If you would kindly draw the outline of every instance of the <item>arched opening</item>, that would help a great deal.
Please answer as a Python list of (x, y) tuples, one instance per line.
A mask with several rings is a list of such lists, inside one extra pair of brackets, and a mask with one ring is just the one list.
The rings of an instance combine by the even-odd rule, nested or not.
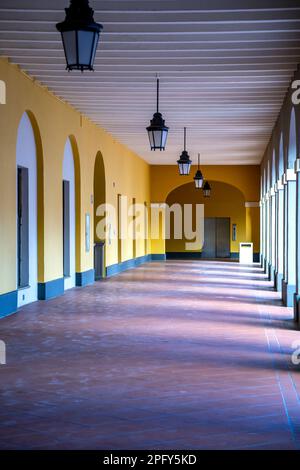
[[(100, 151), (99, 151), (96, 156), (94, 168), (94, 260), (95, 280), (99, 280), (105, 276), (105, 267), (106, 263), (105, 258), (105, 242), (107, 238), (108, 244), (112, 243), (112, 227), (110, 221), (106, 228), (104, 223), (100, 223), (104, 220), (106, 213), (105, 209), (106, 197), (106, 189), (105, 170), (103, 157)], [(106, 233), (105, 228), (107, 229), (108, 233)]]
[(65, 290), (75, 287), (76, 283), (76, 198), (75, 193), (76, 189), (74, 156), (72, 144), (70, 138), (68, 138), (65, 145), (63, 163), (62, 202), (63, 224), (63, 265), (64, 287)]
[(279, 293), (282, 289), (283, 269), (284, 243), (284, 194), (282, 182), (282, 178), (284, 171), (284, 159), (283, 138), (283, 134), (281, 133), (279, 145), (278, 173), (279, 178), (277, 186), (276, 201), (277, 206), (276, 209), (277, 218), (276, 227), (276, 262), (275, 285), (276, 289)]
[(289, 136), (289, 142), (287, 158), (287, 163), (288, 167), (286, 173), (286, 182), (284, 190), (285, 206), (285, 256), (284, 271), (283, 294), (284, 303), (288, 306), (292, 307), (294, 304), (294, 295), (296, 291), (296, 259), (295, 255), (296, 251), (296, 175), (294, 171), (294, 166), (296, 158), (296, 125), (295, 112), (293, 107), (291, 114)]
[(18, 298), (17, 303), (18, 307), (38, 300), (38, 281), (43, 282), (44, 272), (44, 215), (43, 166), (43, 158), (41, 138), (38, 126), (35, 117), (30, 111), (26, 111), (21, 118), (17, 133), (16, 156), (17, 218), (16, 220), (17, 240), (17, 282)]
[[(252, 237), (251, 233), (252, 229), (250, 224), (248, 235), (246, 228), (246, 217), (245, 200), (244, 196), (238, 189), (231, 185), (216, 181), (211, 181), (212, 191), (210, 198), (205, 198), (202, 191), (196, 190), (194, 183), (188, 183), (178, 187), (171, 192), (165, 200), (171, 214), (169, 227), (166, 214), (166, 253), (169, 258), (178, 256), (183, 257), (222, 258), (238, 258), (239, 248), (239, 243), (246, 241), (247, 236)], [(192, 232), (196, 233), (201, 228), (196, 216), (196, 204), (200, 204), (204, 206), (204, 220), (200, 220), (200, 223), (204, 224), (204, 233), (202, 225), (202, 237), (204, 234), (204, 242), (203, 246), (197, 246), (193, 249), (187, 249), (187, 244), (190, 240), (186, 235), (186, 228), (183, 224), (183, 220), (188, 216), (185, 205), (191, 205), (190, 219), (188, 233), (192, 227)], [(177, 235), (174, 229), (179, 223), (179, 219), (175, 222), (175, 216), (171, 208), (175, 205), (179, 206), (181, 211), (182, 216), (181, 221), (182, 225)], [(199, 232), (199, 238), (202, 238)]]

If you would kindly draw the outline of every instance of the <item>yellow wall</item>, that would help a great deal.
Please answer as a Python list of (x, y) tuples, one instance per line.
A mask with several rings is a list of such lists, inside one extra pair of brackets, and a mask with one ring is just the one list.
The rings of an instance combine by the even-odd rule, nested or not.
[[(97, 179), (105, 182), (105, 193), (100, 187), (96, 194), (96, 203), (105, 194), (106, 202), (117, 208), (118, 194), (127, 196), (130, 203), (135, 199), (137, 203), (150, 206), (150, 202), (165, 202), (169, 193), (184, 182), (192, 181), (193, 169), (190, 176), (186, 178), (180, 177), (176, 166), (150, 166), (137, 155), (118, 142), (107, 132), (80, 114), (68, 104), (60, 100), (45, 88), (20, 71), (18, 67), (0, 58), (0, 77), (7, 85), (7, 105), (0, 105), (0, 186), (1, 190), (0, 207), (0, 294), (16, 290), (16, 151), (17, 131), (23, 113), (27, 111), (34, 129), (37, 147), (38, 185), (38, 282), (46, 282), (61, 278), (63, 274), (62, 205), (62, 171), (64, 148), (68, 137), (70, 137), (75, 160), (76, 198), (76, 272), (84, 272), (93, 268), (94, 173), (96, 154), (102, 153), (105, 177), (96, 174)], [(231, 184), (243, 193), (245, 201), (259, 201), (259, 166), (239, 166), (207, 166), (202, 169), (208, 179)], [(157, 254), (166, 252), (162, 236), (159, 240), (146, 242), (142, 239), (137, 240), (135, 250), (137, 258), (149, 252)], [(247, 224), (244, 229), (256, 244), (255, 248), (258, 252), (258, 209), (252, 208), (247, 211)], [(118, 263), (118, 239), (106, 244), (106, 267)], [(88, 254), (85, 250), (85, 216), (88, 212), (91, 217), (91, 249)], [(133, 257), (133, 240), (123, 240), (122, 245), (122, 262)], [(161, 232), (164, 230), (162, 217)], [(118, 233), (117, 224), (113, 229)]]
[[(188, 183), (181, 186), (170, 193), (167, 199), (167, 204), (171, 206), (173, 204), (178, 203), (182, 206), (185, 204), (193, 204), (194, 208), (198, 204), (204, 204), (204, 217), (217, 217), (230, 218), (231, 225), (231, 229), (230, 233), (232, 234), (232, 225), (237, 224), (237, 241), (230, 241), (230, 252), (239, 252), (239, 243), (246, 241), (246, 217), (245, 202), (243, 194), (233, 186), (215, 181), (210, 181), (212, 192), (210, 198), (204, 198), (202, 192), (195, 190), (195, 183)], [(171, 239), (166, 241), (166, 252), (184, 252), (187, 239), (178, 240), (174, 239), (173, 230), (171, 230)], [(193, 212), (193, 229), (196, 230), (195, 209)], [(200, 251), (196, 249), (192, 251)], [(173, 224), (170, 225), (172, 229)], [(200, 230), (200, 226), (197, 228)]]
[[(73, 136), (72, 143), (78, 147), (78, 160), (75, 164), (75, 171), (80, 179), (80, 188), (78, 200), (79, 210), (77, 219), (76, 264), (76, 272), (83, 272), (93, 268), (93, 252), (86, 253), (84, 240), (85, 232), (85, 214), (90, 213), (93, 222), (93, 206), (92, 201), (94, 178), (94, 167), (96, 155), (100, 150), (104, 161), (106, 185), (106, 202), (116, 205), (118, 193), (127, 195), (129, 199), (135, 198), (139, 203), (150, 202), (149, 165), (130, 150), (116, 141), (112, 136), (86, 118), (81, 116), (75, 109), (61, 101), (47, 90), (22, 73), (17, 66), (11, 65), (4, 59), (0, 59), (0, 77), (7, 85), (7, 104), (0, 107), (0, 186), (1, 190), (0, 207), (0, 257), (1, 261), (0, 280), (0, 294), (16, 290), (16, 143), (18, 126), (24, 112), (29, 111), (33, 121), (34, 117), (40, 133), (41, 141), (39, 161), (44, 170), (39, 172), (44, 177), (39, 180), (39, 188), (44, 194), (44, 201), (40, 198), (40, 213), (42, 222), (39, 226), (39, 282), (45, 282), (62, 277), (62, 168), (65, 144), (68, 136)], [(118, 262), (117, 241), (113, 240), (111, 244), (106, 246), (106, 262), (107, 266)], [(124, 260), (132, 257), (132, 246), (124, 245)], [(140, 241), (136, 254), (141, 255), (144, 251), (144, 243)], [(41, 251), (44, 259), (40, 259)], [(93, 234), (93, 225), (90, 232)]]
[[(224, 165), (220, 166), (210, 165), (202, 165), (201, 169), (205, 178), (210, 181), (211, 180), (222, 182), (234, 186), (242, 192), (246, 201), (256, 202), (260, 200), (260, 165)], [(197, 169), (195, 166), (192, 166), (189, 176), (179, 176), (177, 165), (153, 165), (151, 168), (151, 200), (155, 202), (164, 202), (171, 191), (175, 188), (189, 182), (193, 182), (193, 177)]]
[[(199, 199), (201, 203), (204, 200), (206, 208), (205, 213), (207, 217), (231, 217), (231, 224), (237, 223), (237, 242), (231, 242), (231, 252), (239, 252), (239, 242), (254, 242), (254, 252), (259, 252), (259, 236), (260, 232), (259, 223), (259, 207), (245, 208), (246, 202), (258, 203), (260, 196), (260, 165), (242, 166), (215, 166), (201, 166), (202, 171), (205, 178), (210, 181), (213, 188), (215, 185), (215, 195), (213, 191), (209, 202), (205, 201), (200, 194)], [(171, 166), (151, 166), (151, 200), (156, 203), (162, 203), (168, 201), (168, 197), (173, 190), (186, 184), (185, 188), (189, 187), (188, 183), (192, 183), (184, 201), (185, 202), (191, 201), (199, 193), (194, 189), (193, 177), (196, 171), (197, 167), (192, 167), (189, 176), (179, 176), (177, 165)], [(159, 253), (165, 253), (167, 248), (169, 251), (184, 251), (182, 242), (174, 240), (166, 246), (165, 240), (161, 238), (157, 240), (152, 240), (152, 252)], [(185, 197), (182, 193), (181, 200)], [(242, 201), (245, 202), (242, 208)]]

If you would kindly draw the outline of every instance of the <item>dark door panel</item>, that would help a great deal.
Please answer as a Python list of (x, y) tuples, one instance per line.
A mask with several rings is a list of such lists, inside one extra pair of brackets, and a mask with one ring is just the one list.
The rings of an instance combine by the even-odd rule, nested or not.
[(64, 180), (63, 183), (63, 269), (64, 277), (70, 277), (70, 182)]
[(29, 287), (29, 190), (29, 178), (28, 169), (23, 167), (18, 167), (17, 172), (17, 235), (18, 257), (18, 288)]
[(217, 218), (216, 221), (216, 257), (219, 258), (225, 258), (230, 257), (230, 219), (228, 218)]
[(230, 218), (211, 218), (209, 217), (204, 219), (204, 243), (202, 253), (202, 258), (225, 258), (230, 257)]
[(205, 218), (204, 223), (204, 243), (202, 253), (202, 257), (205, 258), (215, 258), (216, 256), (216, 219), (214, 218)]

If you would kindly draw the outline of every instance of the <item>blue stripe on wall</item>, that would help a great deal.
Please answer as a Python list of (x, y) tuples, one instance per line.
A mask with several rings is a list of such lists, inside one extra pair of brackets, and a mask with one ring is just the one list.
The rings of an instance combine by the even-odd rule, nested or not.
[(188, 259), (186, 260), (195, 259), (201, 259), (202, 257), (202, 256), (201, 252), (190, 252), (186, 251), (188, 252), (168, 252), (166, 253), (166, 257), (167, 261), (169, 258), (170, 260), (175, 259), (183, 259), (181, 260)]
[[(202, 256), (201, 252), (170, 252), (166, 253), (166, 259), (203, 259)], [(239, 258), (239, 252), (231, 252), (230, 255), (230, 259), (234, 259), (238, 260)], [(260, 257), (259, 253), (254, 253), (253, 256), (253, 262), (259, 262), (260, 258)]]
[(92, 269), (87, 271), (79, 273), (76, 273), (76, 286), (81, 287), (91, 284), (93, 284), (95, 281), (95, 273), (94, 269)]
[(121, 263), (115, 264), (110, 266), (106, 268), (106, 277), (110, 277), (118, 274), (126, 270), (134, 268), (141, 265), (142, 264), (153, 261), (165, 261), (166, 257), (164, 254), (154, 254), (150, 255), (151, 254), (133, 259), (128, 260)]
[(150, 261), (166, 261), (167, 257), (166, 259), (166, 254), (154, 254), (150, 255), (151, 257)]
[(0, 318), (2, 318), (16, 312), (17, 310), (17, 291), (12, 292), (0, 295)]
[(64, 280), (65, 279), (62, 278), (55, 280), (44, 283), (39, 283), (38, 286), (38, 299), (41, 300), (48, 300), (59, 296), (64, 294)]

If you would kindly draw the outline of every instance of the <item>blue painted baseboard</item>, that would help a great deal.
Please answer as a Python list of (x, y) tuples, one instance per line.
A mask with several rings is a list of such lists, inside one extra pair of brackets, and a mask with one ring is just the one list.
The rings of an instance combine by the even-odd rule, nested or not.
[(190, 259), (201, 259), (202, 257), (202, 253), (200, 252), (191, 252), (185, 251), (187, 252), (167, 252), (166, 255), (166, 259), (169, 260), (173, 260), (180, 259), (184, 260), (185, 259), (189, 260)]
[[(200, 252), (167, 252), (166, 255), (166, 259), (171, 259), (169, 260), (176, 259), (203, 259), (202, 257), (202, 253)], [(237, 252), (231, 252), (230, 255), (230, 259), (234, 259), (238, 260), (239, 258), (239, 253)], [(253, 262), (259, 262), (260, 258), (260, 257), (259, 253), (254, 253), (253, 256)]]
[(62, 278), (55, 280), (44, 283), (39, 283), (38, 286), (38, 299), (41, 300), (48, 300), (59, 296), (64, 294), (64, 280), (65, 279)]
[(95, 281), (95, 273), (94, 269), (91, 269), (91, 270), (79, 273), (76, 273), (76, 286), (81, 287), (91, 284), (93, 284)]
[(142, 264), (150, 261), (151, 260), (151, 256), (150, 255), (146, 255), (146, 256), (139, 257), (134, 259), (127, 260), (123, 262), (112, 265), (106, 268), (106, 277), (110, 277), (118, 274), (126, 270), (134, 268)]
[(166, 259), (166, 254), (153, 254), (148, 256), (150, 256), (150, 261), (166, 261), (167, 257)]
[(17, 311), (17, 291), (12, 292), (0, 295), (0, 318), (6, 317), (7, 316)]
[(151, 255), (149, 254), (144, 256), (133, 259), (127, 260), (123, 262), (116, 264), (110, 266), (106, 268), (106, 277), (111, 277), (129, 269), (132, 269), (145, 263), (153, 261), (165, 261), (166, 257), (164, 254), (153, 254)]

